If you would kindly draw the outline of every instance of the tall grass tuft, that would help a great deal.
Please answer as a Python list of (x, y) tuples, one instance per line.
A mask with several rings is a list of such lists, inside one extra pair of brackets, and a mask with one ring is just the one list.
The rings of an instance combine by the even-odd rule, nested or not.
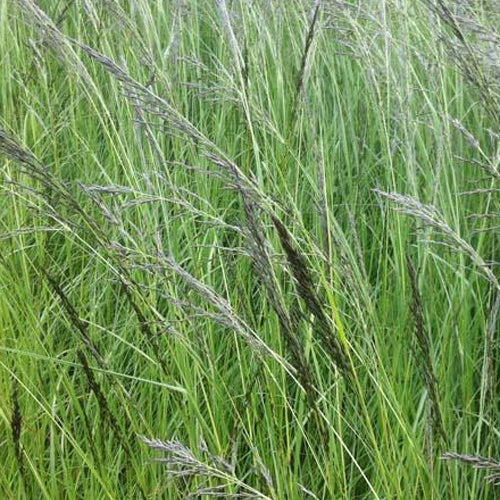
[[(306, 0), (285, 2), (98, 0), (66, 1), (7, 0), (0, 2), (0, 380), (1, 498), (289, 498), (492, 498), (496, 493), (498, 464), (485, 456), (499, 456), (498, 330), (500, 311), (499, 240), (499, 13), (494, 3), (445, 0), (359, 2)], [(482, 481), (480, 472), (450, 465), (449, 459), (490, 471), (489, 481)]]

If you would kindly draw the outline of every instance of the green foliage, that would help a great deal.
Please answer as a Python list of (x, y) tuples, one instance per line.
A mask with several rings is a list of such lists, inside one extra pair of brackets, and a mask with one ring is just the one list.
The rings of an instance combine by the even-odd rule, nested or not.
[(294, 1), (3, 0), (0, 4), (0, 455), (1, 498), (168, 498), (205, 497), (293, 499), (312, 498), (491, 498), (495, 493), (498, 471), (499, 446), (498, 327), (499, 318), (500, 120), (498, 8), (485, 2), (386, 0), (378, 2)]

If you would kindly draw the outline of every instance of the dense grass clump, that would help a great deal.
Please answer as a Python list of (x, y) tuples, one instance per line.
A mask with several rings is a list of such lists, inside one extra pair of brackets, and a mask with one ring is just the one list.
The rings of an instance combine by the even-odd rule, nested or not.
[(498, 343), (500, 307), (500, 11), (495, 2), (428, 0), (337, 1), (137, 0), (1, 0), (0, 5), (0, 271), (0, 497), (5, 498), (211, 498), (493, 498), (500, 479), (500, 374)]

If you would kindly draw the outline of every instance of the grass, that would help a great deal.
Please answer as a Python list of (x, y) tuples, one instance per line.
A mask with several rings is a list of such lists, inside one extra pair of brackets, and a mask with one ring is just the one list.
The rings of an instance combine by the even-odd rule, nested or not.
[(498, 322), (500, 305), (499, 192), (500, 103), (498, 9), (493, 2), (395, 1), (372, 2), (294, 1), (239, 2), (226, 0), (153, 2), (9, 0), (0, 3), (0, 454), (0, 490), (3, 498), (258, 498), (496, 498), (499, 449)]

